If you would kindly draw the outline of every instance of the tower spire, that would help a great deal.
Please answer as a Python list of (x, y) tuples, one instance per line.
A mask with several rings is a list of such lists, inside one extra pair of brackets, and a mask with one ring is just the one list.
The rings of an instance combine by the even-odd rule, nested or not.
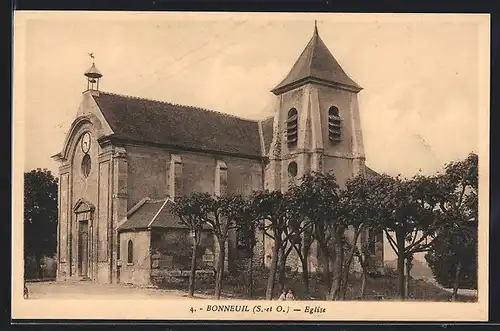
[(271, 91), (277, 95), (298, 87), (309, 82), (315, 82), (319, 84), (330, 84), (339, 85), (349, 90), (360, 91), (361, 87), (356, 83), (346, 74), (320, 37), (318, 33), (317, 22), (315, 19), (314, 28), (314, 32), (309, 42), (283, 81)]

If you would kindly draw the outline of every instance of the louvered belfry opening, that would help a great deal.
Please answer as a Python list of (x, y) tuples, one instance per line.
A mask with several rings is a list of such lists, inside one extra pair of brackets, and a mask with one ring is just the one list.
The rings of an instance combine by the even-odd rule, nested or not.
[(341, 137), (341, 119), (339, 115), (339, 110), (337, 107), (333, 106), (329, 108), (328, 115), (328, 126), (329, 140), (332, 141), (340, 141)]
[(298, 113), (296, 109), (295, 108), (291, 108), (288, 113), (287, 126), (287, 142), (289, 147), (292, 147), (297, 145), (298, 135)]

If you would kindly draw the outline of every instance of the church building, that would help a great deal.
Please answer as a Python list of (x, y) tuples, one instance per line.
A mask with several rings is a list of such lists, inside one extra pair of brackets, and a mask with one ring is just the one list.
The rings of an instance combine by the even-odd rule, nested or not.
[[(59, 162), (59, 217), (57, 238), (58, 280), (83, 279), (103, 283), (125, 283), (148, 285), (162, 279), (165, 275), (182, 276), (189, 273), (191, 246), (191, 234), (170, 210), (177, 197), (197, 192), (206, 192), (218, 196), (228, 193), (248, 195), (255, 190), (285, 190), (307, 171), (333, 171), (341, 188), (350, 177), (360, 173), (370, 176), (377, 174), (366, 167), (358, 104), (358, 93), (363, 89), (345, 73), (320, 37), (315, 26), (312, 37), (285, 79), (270, 91), (277, 97), (273, 115), (261, 120), (250, 120), (210, 110), (100, 91), (99, 86), (102, 75), (93, 63), (85, 74), (88, 83), (75, 118), (66, 136), (61, 152), (52, 157)], [(218, 247), (211, 229), (207, 226), (204, 230), (198, 259), (200, 272), (212, 272)], [(235, 270), (248, 254), (238, 245), (237, 234), (232, 232), (227, 245), (226, 270)], [(259, 233), (253, 254), (254, 266), (269, 265), (273, 241)], [(378, 241), (372, 250), (378, 267), (383, 265), (383, 235), (378, 234), (364, 234), (361, 240), (371, 237)], [(317, 250), (312, 248), (310, 272), (321, 268)]]

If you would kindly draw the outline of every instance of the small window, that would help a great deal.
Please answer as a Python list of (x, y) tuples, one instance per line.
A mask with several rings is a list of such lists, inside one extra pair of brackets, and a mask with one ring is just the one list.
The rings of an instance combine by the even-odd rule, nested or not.
[(132, 264), (133, 262), (133, 244), (132, 240), (129, 240), (127, 246), (127, 262), (128, 264)]
[(295, 146), (297, 145), (298, 135), (298, 113), (296, 109), (295, 108), (291, 108), (288, 113), (287, 126), (287, 142), (289, 147)]
[(333, 106), (329, 108), (328, 115), (328, 126), (329, 140), (332, 141), (339, 141), (341, 137), (341, 121), (338, 108), (334, 106)]
[(81, 166), (83, 175), (86, 177), (88, 177), (90, 173), (91, 169), (91, 159), (89, 155), (87, 154), (86, 153), (83, 157)]
[(297, 164), (297, 163), (293, 161), (294, 162), (290, 162), (288, 166), (288, 172), (289, 176), (293, 178), (297, 176), (298, 169)]

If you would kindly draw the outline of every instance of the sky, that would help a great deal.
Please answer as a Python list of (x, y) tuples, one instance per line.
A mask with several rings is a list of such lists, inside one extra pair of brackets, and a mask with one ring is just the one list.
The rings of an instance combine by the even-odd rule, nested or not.
[(92, 63), (87, 53), (94, 52), (96, 67), (104, 74), (99, 88), (104, 91), (202, 107), (253, 119), (262, 119), (274, 113), (275, 96), (269, 91), (285, 77), (311, 37), (316, 19), (320, 36), (348, 75), (364, 88), (358, 95), (367, 165), (377, 172), (410, 176), (418, 172), (432, 173), (441, 169), (446, 162), (463, 158), (478, 147), (479, 85), (479, 37), (477, 19), (461, 19), (448, 15), (435, 19), (412, 15), (391, 15), (371, 16), (322, 14), (292, 15), (222, 14), (218, 15), (148, 14), (100, 14), (78, 13), (40, 14), (22, 17), (17, 13), (15, 20), (15, 69), (22, 73), (15, 76), (14, 89), (22, 90), (22, 101), (24, 117), (20, 124), (24, 130), (24, 171), (44, 167), (57, 173), (57, 164), (49, 158), (60, 151), (66, 134), (76, 115), (82, 92), (86, 89), (85, 71)]

